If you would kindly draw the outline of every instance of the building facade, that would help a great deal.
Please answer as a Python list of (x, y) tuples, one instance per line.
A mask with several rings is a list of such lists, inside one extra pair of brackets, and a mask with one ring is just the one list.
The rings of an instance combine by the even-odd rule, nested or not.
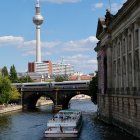
[(44, 61), (39, 63), (37, 62), (29, 62), (28, 65), (28, 71), (29, 73), (33, 73), (34, 71), (34, 73), (47, 74), (51, 75), (52, 73), (52, 62), (50, 61)]
[(50, 61), (44, 61), (40, 63), (36, 62), (34, 62), (28, 63), (28, 72), (31, 73), (31, 72), (34, 73), (32, 72), (43, 74), (47, 74), (51, 76), (52, 75), (70, 75), (74, 73), (74, 68), (73, 66), (69, 64), (53, 63)]
[(112, 15), (108, 10), (104, 18), (99, 18), (98, 23), (96, 36), (99, 41), (95, 49), (97, 53), (98, 65), (99, 82), (98, 107), (98, 111), (100, 119), (113, 124), (140, 138), (140, 120), (139, 122), (140, 114), (140, 0), (127, 0), (122, 7), (117, 13), (116, 15)]
[(61, 64), (55, 63), (53, 63), (52, 66), (52, 73), (55, 75), (69, 75), (74, 74), (74, 67), (72, 65), (68, 64), (63, 64), (59, 63)]

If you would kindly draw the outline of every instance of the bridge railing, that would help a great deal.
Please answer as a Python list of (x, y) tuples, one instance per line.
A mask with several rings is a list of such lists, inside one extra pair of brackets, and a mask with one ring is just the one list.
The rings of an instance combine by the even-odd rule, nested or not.
[(43, 82), (27, 83), (14, 83), (11, 85), (18, 87), (16, 88), (31, 89), (35, 89), (33, 88), (38, 89), (44, 88), (51, 89), (80, 89), (78, 88), (83, 89), (81, 88), (85, 89), (89, 88), (89, 84), (90, 82), (89, 80), (86, 80), (82, 81), (72, 81), (56, 82)]

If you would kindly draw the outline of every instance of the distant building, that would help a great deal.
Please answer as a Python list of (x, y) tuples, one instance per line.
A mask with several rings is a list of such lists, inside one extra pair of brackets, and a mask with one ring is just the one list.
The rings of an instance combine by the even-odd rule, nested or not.
[(34, 62), (28, 63), (28, 72), (31, 73), (47, 74), (50, 76), (53, 75), (70, 75), (74, 73), (74, 68), (73, 66), (69, 64), (53, 63), (50, 61), (44, 61), (40, 63), (36, 62)]
[(63, 64), (59, 63), (61, 64), (56, 63), (52, 63), (52, 73), (55, 75), (69, 75), (74, 74), (74, 67), (72, 65), (68, 64)]
[(98, 79), (99, 83), (98, 104), (98, 111), (100, 119), (113, 124), (140, 138), (140, 120), (139, 122), (140, 114), (140, 0), (127, 0), (125, 4), (122, 7), (117, 13), (114, 17), (108, 10), (104, 18), (99, 18), (98, 23), (96, 36), (99, 41), (95, 49), (97, 53), (98, 65)]
[(30, 72), (34, 73), (32, 72), (36, 73), (45, 74), (46, 73), (50, 75), (52, 75), (52, 62), (50, 61), (44, 61), (39, 63), (37, 62), (29, 62), (28, 65), (28, 70), (29, 74)]
[(82, 74), (75, 73), (74, 75), (69, 76), (69, 80), (71, 81), (82, 80), (92, 80), (92, 79), (94, 76)]
[[(38, 73), (30, 72), (31, 73), (25, 72), (21, 72), (23, 73), (17, 73), (18, 78), (29, 76), (30, 76), (30, 77), (33, 81), (34, 82), (41, 82), (49, 80), (48, 79), (48, 75)], [(28, 82), (28, 81), (27, 80), (27, 82)]]

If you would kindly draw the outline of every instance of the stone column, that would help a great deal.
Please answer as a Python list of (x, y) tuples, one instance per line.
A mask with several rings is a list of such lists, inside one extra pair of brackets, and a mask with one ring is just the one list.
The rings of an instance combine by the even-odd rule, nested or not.
[(128, 38), (128, 32), (127, 28), (124, 32), (125, 38), (125, 47), (126, 61), (126, 80), (125, 78), (126, 82), (126, 87), (128, 87), (128, 63), (127, 50), (128, 50), (127, 46), (128, 42), (127, 44)]
[(107, 50), (107, 88), (110, 89), (112, 88), (112, 74), (113, 76), (112, 71), (112, 46), (111, 41), (108, 45)]
[(122, 82), (123, 78), (123, 72), (122, 74), (123, 69), (122, 60), (123, 56), (122, 51), (122, 44), (123, 38), (122, 40), (122, 35), (121, 33), (119, 37), (120, 39), (120, 68), (121, 66), (120, 73), (120, 77), (121, 75), (120, 80), (121, 84), (120, 82), (120, 88), (124, 87), (122, 85), (123, 80)]
[[(138, 44), (139, 46), (138, 45), (139, 55), (139, 72), (138, 76), (139, 74), (138, 82), (140, 82), (140, 17), (139, 17), (136, 22), (138, 26), (138, 36), (139, 36), (138, 40)], [(139, 91), (140, 89), (140, 84), (139, 86)]]
[(136, 86), (135, 85), (134, 79), (135, 81), (134, 76), (134, 62), (133, 64), (134, 60), (134, 27), (133, 23), (130, 27), (131, 35), (131, 46), (132, 44), (131, 49), (132, 61), (131, 60), (132, 64), (132, 76), (131, 74), (132, 78), (131, 76), (132, 80), (132, 87)]

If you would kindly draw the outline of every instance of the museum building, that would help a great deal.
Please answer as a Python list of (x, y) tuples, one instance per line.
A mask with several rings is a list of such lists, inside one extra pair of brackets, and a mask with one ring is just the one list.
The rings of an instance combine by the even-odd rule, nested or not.
[(108, 9), (104, 17), (99, 18), (97, 28), (96, 36), (98, 40), (99, 40), (95, 49), (97, 53), (98, 67), (98, 79), (99, 84), (98, 103), (98, 112), (100, 119), (101, 119), (107, 122), (115, 125), (139, 138), (140, 138), (140, 0), (127, 0), (123, 5), (121, 9), (113, 16)]

